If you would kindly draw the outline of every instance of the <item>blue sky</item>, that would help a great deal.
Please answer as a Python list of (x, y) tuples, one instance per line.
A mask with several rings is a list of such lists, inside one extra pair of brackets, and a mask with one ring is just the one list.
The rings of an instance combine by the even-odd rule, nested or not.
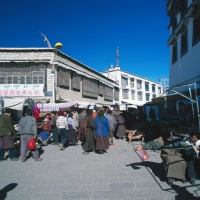
[(136, 75), (158, 82), (158, 78), (164, 76), (168, 78), (169, 74), (169, 47), (167, 47), (167, 41), (169, 37), (169, 32), (167, 28), (169, 23), (169, 19), (166, 13), (166, 1), (160, 0), (56, 0), (2, 0), (0, 3), (0, 47), (48, 47), (40, 34), (40, 31), (46, 35), (53, 47), (57, 41), (63, 44), (62, 52), (77, 60), (98, 72), (102, 72), (109, 69), (111, 65), (116, 65), (116, 50), (119, 46), (119, 62), (121, 69)]

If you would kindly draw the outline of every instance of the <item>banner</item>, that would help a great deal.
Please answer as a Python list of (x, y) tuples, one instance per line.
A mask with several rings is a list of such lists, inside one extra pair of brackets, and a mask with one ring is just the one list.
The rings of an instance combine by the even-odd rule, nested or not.
[(13, 96), (26, 96), (31, 97), (44, 96), (43, 90), (44, 86), (44, 84), (0, 84), (0, 96), (6, 97)]

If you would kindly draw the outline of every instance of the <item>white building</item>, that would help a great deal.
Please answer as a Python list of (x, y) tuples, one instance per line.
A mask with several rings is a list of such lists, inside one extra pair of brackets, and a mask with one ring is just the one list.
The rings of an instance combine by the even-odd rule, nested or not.
[(169, 88), (177, 85), (190, 83), (200, 80), (200, 0), (168, 0), (167, 5), (167, 13), (170, 18), (170, 23), (168, 28), (170, 32), (170, 37), (168, 41), (168, 45), (170, 46), (170, 67), (169, 84)]
[(114, 99), (118, 99), (119, 92), (118, 84), (94, 70), (63, 53), (53, 48), (0, 48), (0, 97), (18, 99), (24, 99), (31, 98), (38, 102), (45, 102), (49, 99), (50, 103), (59, 102), (67, 102), (72, 101), (84, 103), (94, 104), (109, 105), (114, 103)]
[(119, 84), (120, 91), (119, 92), (119, 103), (126, 103), (135, 105), (140, 106), (146, 103), (147, 102), (151, 101), (151, 99), (161, 95), (162, 93), (162, 84), (158, 83), (156, 83), (145, 78), (140, 77), (135, 75), (128, 72), (122, 71), (119, 66), (115, 66), (117, 67), (111, 67), (108, 71), (101, 73), (105, 76), (113, 80), (114, 81)]

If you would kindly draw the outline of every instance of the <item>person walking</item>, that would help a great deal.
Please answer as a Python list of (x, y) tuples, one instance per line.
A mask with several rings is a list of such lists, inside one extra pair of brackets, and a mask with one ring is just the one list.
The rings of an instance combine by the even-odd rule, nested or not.
[(6, 107), (5, 112), (0, 118), (0, 161), (4, 161), (4, 157), (5, 149), (8, 149), (11, 162), (12, 161), (18, 161), (18, 158), (15, 157), (15, 146), (13, 137), (17, 137), (17, 135), (13, 125), (13, 122), (10, 116), (11, 112), (11, 109), (7, 108)]
[(86, 108), (83, 108), (81, 113), (79, 115), (79, 122), (78, 133), (78, 137), (82, 142), (83, 138), (83, 133), (84, 135), (83, 131), (84, 131), (83, 127), (86, 115)]
[[(20, 153), (22, 162), (25, 162), (26, 158), (27, 150), (27, 144), (30, 139), (34, 137), (35, 139), (37, 136), (37, 127), (36, 120), (33, 116), (32, 118), (32, 111), (28, 109), (25, 112), (25, 116), (20, 119), (19, 126), (19, 131), (21, 140)], [(35, 161), (42, 161), (42, 158), (39, 157), (39, 153), (36, 147), (36, 150), (33, 150), (31, 151), (33, 155)]]
[(112, 113), (112, 111), (110, 110), (108, 110), (106, 116), (104, 117), (108, 118), (108, 121), (110, 129), (109, 134), (109, 145), (113, 146), (116, 144), (113, 143), (113, 139), (115, 128), (115, 127), (117, 123), (116, 119), (111, 115)]
[(74, 114), (70, 113), (68, 115), (68, 129), (69, 127), (68, 132), (68, 145), (71, 145), (76, 146), (77, 143), (76, 130), (75, 124), (73, 119), (73, 115)]
[(122, 113), (120, 113), (118, 118), (117, 119), (118, 126), (116, 136), (119, 138), (124, 139), (126, 131), (125, 123), (125, 119)]
[(58, 139), (58, 128), (56, 126), (56, 121), (58, 117), (58, 113), (54, 111), (52, 111), (52, 120), (50, 124), (51, 124), (52, 131), (53, 137), (52, 145), (58, 145), (59, 144)]
[(96, 152), (100, 154), (107, 153), (107, 151), (106, 151), (109, 147), (109, 139), (108, 134), (110, 130), (110, 129), (109, 125), (108, 120), (104, 115), (104, 111), (100, 110), (102, 111), (99, 111), (98, 115), (95, 119), (95, 131), (96, 145), (95, 150), (96, 148)]
[(61, 111), (57, 114), (59, 114), (59, 116), (56, 121), (56, 125), (59, 131), (60, 136), (61, 140), (61, 143), (59, 144), (60, 148), (60, 150), (64, 150), (65, 149), (65, 145), (68, 139), (68, 126), (67, 119), (64, 115), (63, 117), (63, 112)]
[(85, 121), (85, 131), (83, 145), (83, 150), (85, 150), (81, 153), (85, 154), (89, 154), (89, 152), (93, 151), (95, 148), (94, 137), (95, 125), (93, 115), (92, 117), (93, 111), (91, 110), (90, 109), (87, 113)]

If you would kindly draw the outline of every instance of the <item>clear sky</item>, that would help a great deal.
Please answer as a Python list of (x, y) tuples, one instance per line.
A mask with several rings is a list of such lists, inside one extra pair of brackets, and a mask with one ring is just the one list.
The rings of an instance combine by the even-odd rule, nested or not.
[(157, 82), (160, 77), (169, 77), (169, 48), (166, 43), (169, 38), (169, 31), (167, 27), (169, 24), (169, 19), (166, 13), (166, 1), (160, 0), (1, 0), (0, 5), (0, 47), (14, 47), (18, 48), (23, 47), (47, 47), (40, 33), (41, 32), (46, 35), (53, 47), (57, 41), (63, 44), (62, 52), (95, 70), (101, 72), (108, 70), (111, 65), (116, 65), (116, 50), (119, 46), (119, 64), (122, 70), (151, 80)]

